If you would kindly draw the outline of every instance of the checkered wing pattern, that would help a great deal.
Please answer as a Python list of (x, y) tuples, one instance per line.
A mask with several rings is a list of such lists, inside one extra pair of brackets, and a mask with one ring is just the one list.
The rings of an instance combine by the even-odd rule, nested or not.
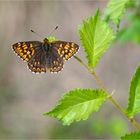
[(55, 41), (53, 42), (52, 43), (53, 49), (55, 49), (61, 58), (63, 58), (64, 61), (69, 59), (78, 51), (79, 47), (78, 45), (72, 42), (59, 41)]
[(63, 67), (63, 65), (64, 61), (69, 59), (70, 58), (78, 51), (79, 47), (78, 45), (72, 42), (59, 41), (47, 42), (32, 41), (28, 41), (26, 42), (20, 42), (13, 45), (12, 47), (16, 54), (21, 58), (28, 63), (28, 67), (32, 72), (39, 73), (48, 71), (53, 72), (59, 72)]
[(48, 52), (41, 49), (40, 49), (36, 55), (28, 62), (28, 66), (31, 71), (37, 73), (45, 72), (48, 71), (52, 72), (56, 72), (60, 71), (63, 67), (63, 62), (62, 58), (58, 57), (60, 56), (54, 52), (48, 51)]
[(20, 42), (16, 43), (13, 45), (12, 46), (13, 49), (16, 54), (23, 60), (28, 62), (35, 54), (36, 52), (37, 54), (38, 49), (41, 47), (42, 43), (43, 42), (35, 41), (28, 41), (26, 42)]
[(47, 65), (46, 59), (46, 55), (44, 51), (43, 53), (43, 50), (41, 48), (40, 46), (40, 48), (37, 52), (31, 59), (28, 63), (28, 68), (33, 72), (37, 73), (46, 72), (47, 70), (47, 68), (46, 65), (47, 67), (46, 63)]
[(15, 43), (12, 47), (16, 54), (23, 60), (27, 62), (28, 62), (28, 66), (31, 71), (36, 73), (37, 72), (41, 73), (42, 72), (46, 72), (45, 58), (46, 58), (45, 54), (43, 54), (42, 49), (42, 44), (44, 43), (37, 41), (28, 41), (26, 42), (21, 42)]
[(61, 70), (63, 67), (63, 60), (60, 56), (56, 51), (52, 49), (50, 55), (47, 57), (46, 61), (47, 65), (46, 63), (48, 70), (49, 68), (50, 72), (57, 72), (61, 71)]

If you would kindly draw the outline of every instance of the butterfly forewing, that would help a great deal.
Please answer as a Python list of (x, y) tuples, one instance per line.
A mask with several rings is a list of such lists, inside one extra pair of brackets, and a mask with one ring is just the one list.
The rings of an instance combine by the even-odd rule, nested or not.
[(42, 44), (42, 42), (36, 41), (28, 41), (26, 42), (20, 42), (16, 43), (13, 45), (12, 46), (12, 47), (16, 54), (20, 56), (20, 58), (28, 62), (31, 58), (38, 50)]
[(53, 48), (57, 50), (57, 51), (61, 58), (62, 56), (63, 60), (68, 60), (70, 58), (78, 51), (79, 47), (78, 45), (72, 42), (59, 41), (56, 41), (52, 42), (52, 44)]

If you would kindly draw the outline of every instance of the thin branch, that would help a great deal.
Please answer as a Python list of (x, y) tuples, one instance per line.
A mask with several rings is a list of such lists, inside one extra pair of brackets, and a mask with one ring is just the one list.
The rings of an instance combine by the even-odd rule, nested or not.
[(134, 127), (135, 125), (135, 129), (136, 127), (139, 131), (140, 130), (140, 126), (139, 125), (134, 118), (129, 117), (126, 113), (124, 109), (116, 102), (112, 96), (110, 96), (110, 94), (107, 89), (106, 89), (104, 85), (101, 81), (100, 79), (92, 68), (91, 68), (78, 57), (76, 56), (73, 57), (84, 66), (93, 76), (96, 80), (96, 81), (101, 88), (108, 94), (110, 102), (111, 101), (124, 115), (125, 116), (126, 116), (130, 122), (131, 122)]

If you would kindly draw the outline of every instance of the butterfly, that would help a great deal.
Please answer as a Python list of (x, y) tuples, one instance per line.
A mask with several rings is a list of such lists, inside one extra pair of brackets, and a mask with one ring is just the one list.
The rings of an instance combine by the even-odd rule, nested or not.
[(64, 62), (65, 61), (72, 57), (78, 51), (79, 47), (76, 43), (72, 42), (60, 41), (50, 41), (46, 38), (42, 41), (44, 42), (37, 41), (33, 41), (19, 42), (12, 45), (12, 48), (14, 51), (20, 58), (28, 63), (28, 68), (32, 71), (30, 72), (38, 73), (42, 73), (42, 72), (46, 73), (47, 71), (54, 72), (58, 72), (62, 70)]

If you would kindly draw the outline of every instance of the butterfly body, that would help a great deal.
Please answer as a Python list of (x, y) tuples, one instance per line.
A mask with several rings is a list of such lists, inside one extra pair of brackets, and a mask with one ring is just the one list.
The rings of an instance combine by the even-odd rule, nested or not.
[(12, 47), (16, 54), (21, 58), (28, 63), (28, 68), (33, 72), (38, 73), (50, 71), (51, 72), (59, 72), (63, 67), (64, 61), (69, 59), (70, 58), (78, 51), (79, 47), (78, 45), (72, 42), (58, 41), (52, 41), (50, 42), (46, 37), (43, 42), (37, 41), (31, 41), (21, 42), (15, 43)]

